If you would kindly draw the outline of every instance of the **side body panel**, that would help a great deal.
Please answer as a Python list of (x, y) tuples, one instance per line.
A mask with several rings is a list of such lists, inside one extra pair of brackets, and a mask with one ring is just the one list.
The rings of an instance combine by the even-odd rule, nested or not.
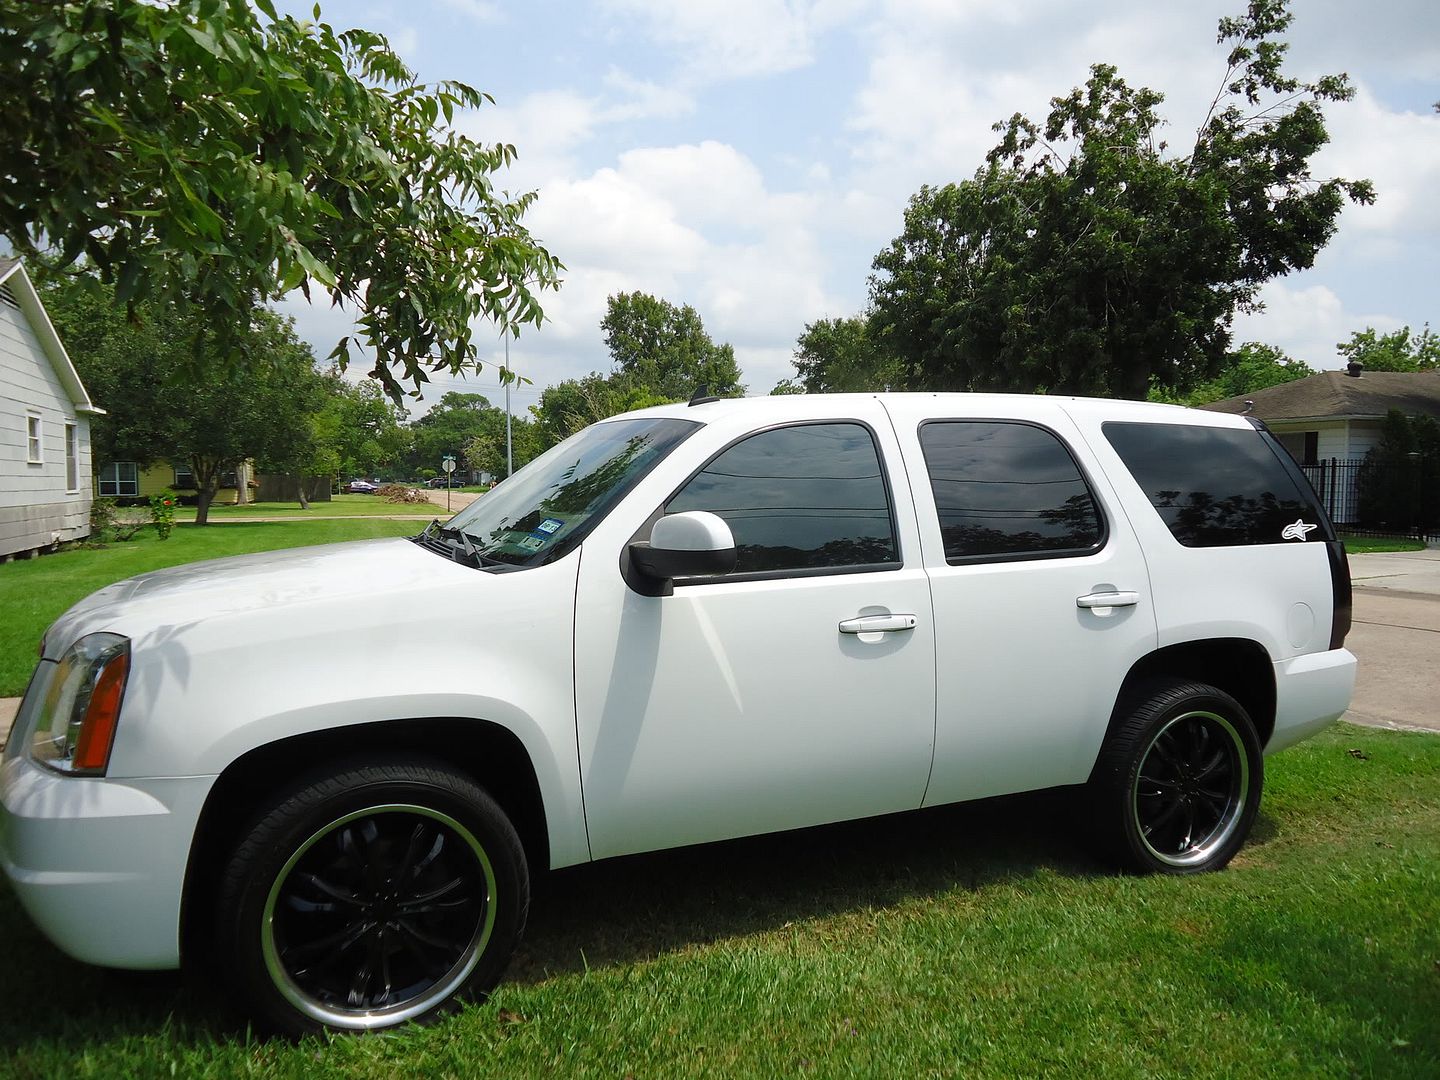
[[(796, 399), (784, 419), (858, 420), (873, 427), (894, 498), (903, 569), (679, 585), (670, 596), (639, 596), (621, 578), (620, 559), (626, 544), (693, 472), (734, 439), (769, 425), (749, 417), (712, 423), (682, 446), (585, 543), (577, 596), (576, 641), (577, 722), (589, 837), (597, 858), (916, 808), (920, 805), (930, 761), (934, 719), (934, 650), (929, 591), (905, 481), (885, 415), (874, 399), (849, 400), (843, 406)], [(843, 634), (838, 623), (862, 614), (915, 614), (916, 627), (903, 633)]]
[[(1104, 474), (1095, 469), (1066, 414), (1044, 398), (1005, 398), (1002, 411), (991, 399), (942, 396), (936, 400), (909, 395), (887, 400), (907, 462), (934, 599), (937, 654), (937, 723), (934, 767), (925, 802), (933, 805), (1085, 781), (1093, 764), (1121, 684), (1132, 663), (1155, 648), (1156, 626), (1150, 578), (1130, 524)], [(1109, 527), (1105, 545), (1091, 555), (948, 564), (931, 484), (918, 434), (921, 423), (936, 419), (1025, 421), (1049, 430), (1067, 444), (1086, 476)], [(1137, 593), (1133, 606), (1080, 608), (1075, 601), (1086, 594), (1114, 591)]]

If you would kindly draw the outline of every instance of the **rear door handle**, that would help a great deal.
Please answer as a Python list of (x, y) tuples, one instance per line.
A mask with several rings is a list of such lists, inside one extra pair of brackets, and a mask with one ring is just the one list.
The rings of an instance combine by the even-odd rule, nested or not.
[(918, 625), (918, 618), (913, 614), (890, 614), (865, 616), (844, 620), (839, 623), (840, 633), (853, 634), (907, 631), (912, 630)]
[(1076, 598), (1076, 607), (1088, 609), (1112, 607), (1126, 607), (1138, 605), (1139, 593), (1132, 591), (1113, 591), (1087, 594)]

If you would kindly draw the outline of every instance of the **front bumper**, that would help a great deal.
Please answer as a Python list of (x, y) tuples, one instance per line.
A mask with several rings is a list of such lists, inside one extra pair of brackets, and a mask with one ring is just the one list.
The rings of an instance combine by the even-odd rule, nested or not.
[(180, 965), (179, 922), (185, 870), (200, 810), (215, 778), (210, 776), (135, 780), (87, 779), (54, 775), (19, 753), (10, 753), (0, 769), (0, 864), (28, 914), (52, 942), (75, 959), (100, 965), (136, 969), (171, 969)]
[(1267, 754), (1283, 749), (1312, 735), (1340, 718), (1348, 708), (1353, 694), (1357, 661), (1353, 654), (1344, 648), (1299, 656), (1275, 664), (1276, 686), (1276, 717), (1273, 733), (1265, 748)]

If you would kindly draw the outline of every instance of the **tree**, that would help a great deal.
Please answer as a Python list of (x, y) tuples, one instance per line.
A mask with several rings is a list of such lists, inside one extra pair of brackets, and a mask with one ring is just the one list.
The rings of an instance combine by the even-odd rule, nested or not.
[(1421, 415), (1408, 417), (1399, 410), (1391, 409), (1383, 422), (1381, 439), (1367, 454), (1356, 478), (1357, 503), (1360, 521), (1367, 525), (1415, 530), (1420, 535), (1433, 531), (1440, 516), (1440, 426), (1433, 417)]
[(142, 304), (133, 320), (109, 289), (72, 278), (46, 281), (43, 295), (50, 317), (69, 346), (82, 379), (105, 405), (108, 414), (92, 423), (92, 451), (98, 459), (125, 459), (148, 465), (161, 461), (188, 461), (198, 491), (197, 524), (206, 525), (220, 476), (252, 458), (264, 462), (295, 460), (304, 454), (311, 435), (307, 410), (315, 405), (318, 378), (310, 348), (294, 336), (292, 322), (263, 307), (255, 307), (231, 337), (231, 348), (242, 349), (253, 359), (246, 368), (215, 355), (193, 356), (194, 345), (207, 318), (200, 310), (175, 305), (161, 309)]
[(908, 364), (914, 385), (932, 389), (1009, 389), (1145, 398), (1151, 385), (1182, 391), (1218, 373), (1228, 350), (1234, 313), (1256, 309), (1258, 288), (1273, 278), (1309, 266), (1333, 233), (1346, 199), (1366, 203), (1374, 198), (1369, 182), (1314, 178), (1307, 163), (1327, 140), (1322, 105), (1353, 96), (1343, 74), (1302, 83), (1281, 71), (1287, 45), (1279, 38), (1292, 20), (1283, 0), (1252, 0), (1245, 16), (1220, 20), (1218, 40), (1230, 46), (1222, 85), (1188, 153), (1175, 155), (1159, 137), (1161, 93), (1130, 87), (1110, 65), (1094, 64), (1087, 85), (1053, 101), (1042, 124), (1018, 114), (997, 126), (1001, 139), (972, 179), (938, 188), (924, 187), (910, 200), (901, 236), (875, 258), (871, 294), (878, 340)]
[(1303, 361), (1293, 359), (1274, 346), (1257, 342), (1247, 342), (1226, 357), (1224, 368), (1219, 375), (1197, 386), (1185, 395), (1153, 388), (1149, 399), (1195, 407), (1223, 399), (1253, 392), (1317, 374)]
[(541, 446), (548, 448), (591, 424), (620, 413), (667, 403), (670, 399), (646, 387), (638, 386), (624, 373), (607, 377), (593, 372), (584, 378), (553, 384), (542, 392), (539, 402), (531, 407)]
[[(463, 458), (465, 445), (486, 429), (487, 418), (492, 414), (499, 415), (503, 424), (503, 412), (492, 407), (484, 395), (451, 391), (445, 393), (427, 413), (413, 422), (411, 428), (413, 444), (410, 456), (411, 472), (423, 466), (438, 468), (444, 455), (457, 455)], [(461, 467), (476, 468), (473, 462), (463, 461)]]
[(707, 333), (697, 312), (689, 304), (678, 308), (664, 300), (640, 292), (615, 294), (608, 298), (606, 315), (601, 324), (616, 373), (625, 375), (632, 386), (641, 387), (671, 401), (688, 400), (702, 385), (716, 396), (739, 396), (744, 391), (731, 345), (716, 345)]
[[(491, 176), (516, 156), (512, 145), (483, 146), (447, 128), (456, 110), (481, 107), (489, 97), (459, 82), (421, 85), (381, 36), (361, 29), (337, 32), (326, 23), (278, 16), (269, 0), (58, 0), (50, 3), (10, 3), (0, 8), (0, 98), (6, 102), (0, 134), (0, 229), (21, 254), (53, 247), (67, 264), (84, 254), (132, 315), (143, 305), (205, 312), (200, 328), (229, 362), (253, 367), (257, 360), (241, 346), (255, 305), (297, 289), (355, 307), (358, 336), (376, 357), (372, 375), (398, 400), (401, 379), (419, 386), (429, 370), (457, 369), (477, 359), (470, 325), (483, 317), (510, 334), (543, 318), (536, 294), (558, 285), (559, 264), (520, 223), (535, 194), (510, 197), (494, 190)], [(343, 365), (351, 354), (348, 336), (331, 354)]]
[[(471, 468), (502, 478), (507, 475), (506, 430), (506, 418), (504, 412), (494, 408), (485, 415), (481, 431), (466, 443), (462, 451), (465, 459)], [(510, 443), (514, 469), (519, 469), (545, 449), (538, 423), (514, 415), (511, 419)]]
[(1419, 334), (1413, 336), (1409, 326), (1380, 336), (1372, 327), (1353, 332), (1348, 342), (1337, 343), (1337, 350), (1351, 362), (1360, 361), (1368, 371), (1413, 372), (1440, 369), (1440, 335), (1436, 335), (1427, 324)]
[(797, 341), (793, 362), (796, 372), (795, 380), (783, 380), (773, 393), (873, 392), (900, 388), (905, 384), (905, 371), (901, 361), (878, 346), (871, 331), (868, 314), (844, 318), (820, 319), (807, 325)]

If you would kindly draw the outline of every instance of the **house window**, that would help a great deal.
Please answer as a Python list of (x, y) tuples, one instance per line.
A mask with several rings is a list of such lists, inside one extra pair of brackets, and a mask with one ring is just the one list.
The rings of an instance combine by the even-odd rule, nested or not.
[(41, 416), (36, 413), (27, 413), (27, 462), (31, 464), (42, 464)]
[(192, 466), (188, 463), (173, 465), (174, 478), (173, 487), (179, 490), (192, 490), (196, 488), (195, 479)]
[(65, 464), (66, 486), (67, 492), (74, 493), (79, 491), (79, 479), (78, 460), (79, 456), (78, 429), (75, 423), (66, 421), (65, 426)]
[(97, 476), (99, 494), (103, 497), (118, 497), (138, 495), (138, 465), (134, 462), (111, 462), (100, 469)]

